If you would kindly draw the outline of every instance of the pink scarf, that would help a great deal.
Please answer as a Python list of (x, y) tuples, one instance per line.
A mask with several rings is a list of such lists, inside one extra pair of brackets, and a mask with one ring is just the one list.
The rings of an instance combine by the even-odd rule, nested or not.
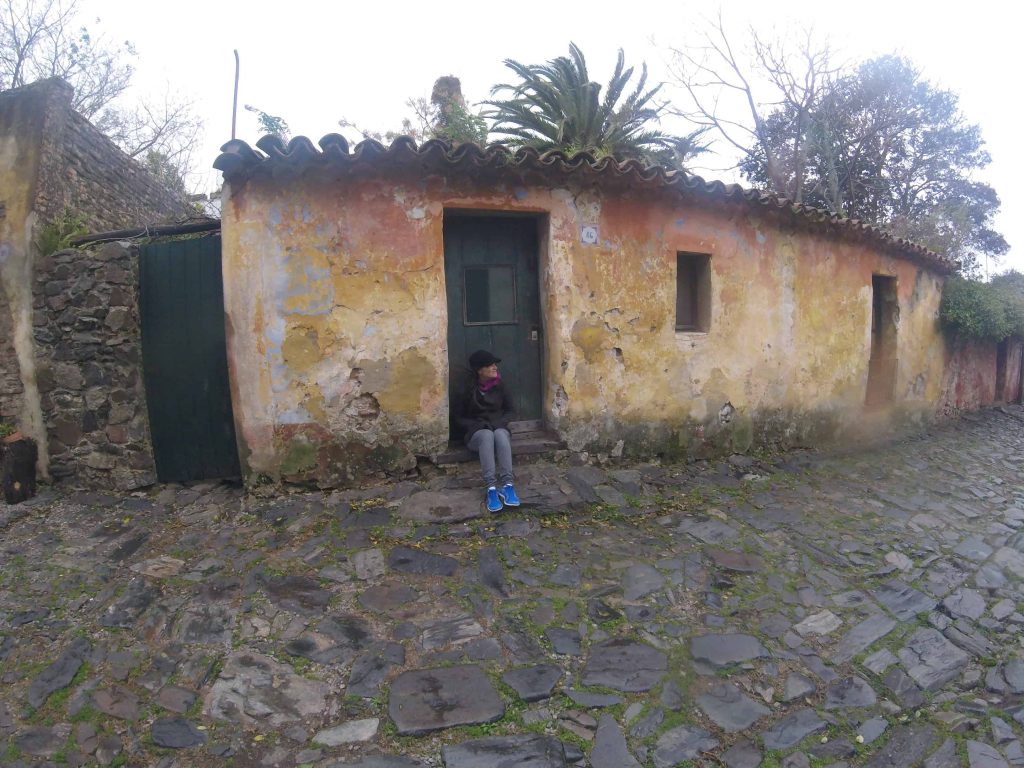
[(501, 377), (499, 373), (495, 378), (487, 380), (486, 382), (479, 383), (479, 388), (482, 393), (486, 393), (501, 383)]

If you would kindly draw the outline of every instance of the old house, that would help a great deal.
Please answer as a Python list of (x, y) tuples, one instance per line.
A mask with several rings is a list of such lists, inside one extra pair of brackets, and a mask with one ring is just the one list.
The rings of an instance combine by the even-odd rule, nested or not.
[[(37, 246), (48, 227), (63, 219), (82, 223), (92, 231), (115, 229), (182, 216), (189, 210), (185, 202), (169, 192), (72, 107), (73, 90), (67, 83), (56, 78), (0, 93), (0, 420), (17, 424), (39, 443), (41, 469), (47, 470), (50, 441), (60, 426), (71, 447), (94, 420), (99, 404), (84, 405), (86, 384), (111, 388), (111, 379), (77, 382), (76, 393), (58, 401), (50, 397), (64, 366), (74, 368), (73, 377), (81, 379), (81, 370), (91, 365), (126, 368), (135, 365), (116, 338), (128, 318), (126, 306), (134, 302), (131, 275), (116, 264), (98, 264), (86, 270), (70, 257), (56, 263)], [(46, 313), (68, 313), (67, 331), (54, 332), (44, 320)], [(120, 286), (117, 291), (96, 292), (96, 281)], [(128, 372), (124, 384), (132, 390), (136, 385), (134, 372)], [(86, 423), (70, 424), (69, 414), (77, 414), (78, 421)], [(114, 333), (100, 340), (95, 331)], [(40, 366), (40, 355), (50, 363)]]
[(332, 485), (371, 469), (402, 469), (444, 451), (450, 439), (450, 393), (463, 380), (468, 353), (482, 346), (505, 358), (501, 368), (518, 393), (520, 419), (540, 421), (572, 450), (675, 457), (710, 451), (743, 451), (760, 441), (816, 445), (928, 422), (940, 408), (947, 348), (936, 319), (943, 282), (955, 265), (933, 253), (872, 228), (751, 191), (628, 161), (428, 142), (419, 147), (405, 137), (388, 147), (365, 141), (351, 151), (343, 137), (328, 134), (316, 148), (307, 138), (262, 140), (257, 151), (239, 140), (227, 143), (215, 164), (225, 175), (222, 215), (224, 298), (231, 393), (243, 473)]

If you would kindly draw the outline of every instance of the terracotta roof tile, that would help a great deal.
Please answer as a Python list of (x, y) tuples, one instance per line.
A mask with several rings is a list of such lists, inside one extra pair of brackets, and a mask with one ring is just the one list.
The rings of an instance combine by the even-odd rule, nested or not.
[(450, 169), (495, 172), (534, 172), (553, 179), (568, 175), (627, 185), (636, 188), (672, 188), (706, 198), (743, 202), (753, 206), (789, 214), (820, 229), (859, 237), (946, 274), (957, 271), (957, 262), (908, 240), (896, 237), (877, 227), (859, 220), (842, 217), (826, 210), (794, 203), (784, 197), (717, 181), (707, 181), (696, 175), (630, 159), (621, 161), (611, 157), (597, 158), (587, 152), (568, 155), (560, 151), (539, 152), (531, 148), (511, 149), (498, 143), (483, 147), (473, 144), (454, 145), (433, 139), (418, 146), (410, 136), (399, 136), (388, 147), (374, 140), (364, 140), (352, 147), (341, 134), (328, 134), (320, 139), (318, 148), (305, 136), (294, 137), (286, 144), (277, 136), (264, 136), (257, 143), (257, 151), (241, 140), (232, 140), (223, 145), (214, 165), (230, 183), (250, 178), (293, 176), (308, 169), (321, 169), (331, 171), (371, 167), (383, 169), (417, 166), (425, 170)]

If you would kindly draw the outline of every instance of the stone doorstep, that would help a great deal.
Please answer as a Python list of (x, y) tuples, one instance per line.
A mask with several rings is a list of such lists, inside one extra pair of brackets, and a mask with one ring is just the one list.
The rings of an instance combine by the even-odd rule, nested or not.
[[(551, 456), (556, 451), (564, 449), (565, 445), (554, 432), (547, 430), (532, 430), (523, 432), (513, 432), (511, 441), (512, 445), (513, 457), (530, 455), (538, 457)], [(473, 453), (460, 442), (452, 441), (449, 445), (448, 450), (438, 456), (436, 461), (437, 465), (466, 463), (477, 460), (477, 455)]]

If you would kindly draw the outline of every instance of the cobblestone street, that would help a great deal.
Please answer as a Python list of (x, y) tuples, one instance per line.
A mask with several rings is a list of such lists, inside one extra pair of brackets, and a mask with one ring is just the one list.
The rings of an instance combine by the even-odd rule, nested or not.
[(1024, 408), (1009, 406), (976, 413), (881, 449), (839, 456), (800, 451), (777, 457), (665, 466), (525, 464), (519, 468), (522, 508), (484, 515), (474, 466), (432, 469), (420, 479), (353, 491), (297, 493), (265, 499), (217, 482), (124, 495), (46, 492), (27, 504), (0, 508), (0, 765), (69, 765), (528, 768), (723, 765), (733, 768), (861, 765), (994, 768), (1024, 764)]

